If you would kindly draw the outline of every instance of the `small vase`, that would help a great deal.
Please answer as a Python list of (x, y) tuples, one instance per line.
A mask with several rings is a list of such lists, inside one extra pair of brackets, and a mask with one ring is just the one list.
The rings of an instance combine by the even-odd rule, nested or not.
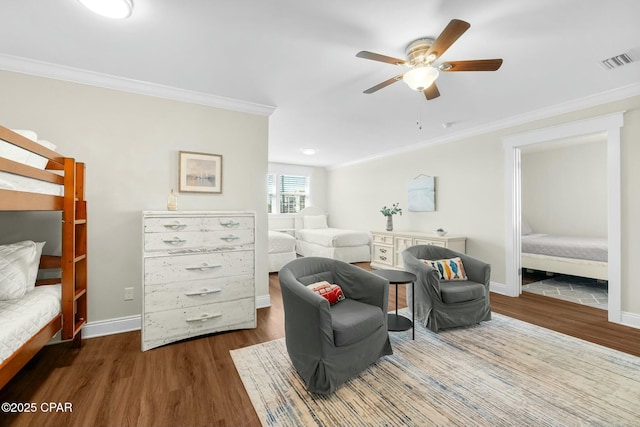
[(387, 223), (386, 230), (389, 231), (393, 231), (393, 218), (390, 214), (388, 217), (387, 215)]
[(168, 197), (167, 204), (167, 210), (172, 211), (178, 210), (177, 209), (177, 195), (175, 194), (173, 189), (172, 189)]

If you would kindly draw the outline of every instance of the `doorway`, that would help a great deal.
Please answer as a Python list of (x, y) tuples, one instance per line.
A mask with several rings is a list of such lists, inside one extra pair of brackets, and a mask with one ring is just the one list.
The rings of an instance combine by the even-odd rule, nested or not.
[(608, 317), (610, 322), (621, 323), (621, 205), (620, 160), (620, 130), (623, 125), (623, 112), (519, 134), (509, 136), (504, 139), (505, 159), (505, 198), (506, 202), (505, 225), (505, 248), (506, 282), (504, 290), (506, 295), (516, 297), (522, 293), (521, 262), (522, 198), (521, 165), (522, 147), (581, 137), (587, 135), (602, 134), (606, 136), (607, 144), (607, 215), (609, 308)]
[(607, 259), (607, 141), (603, 132), (580, 137), (525, 146), (521, 148), (522, 259), (522, 291), (601, 309), (608, 310)]

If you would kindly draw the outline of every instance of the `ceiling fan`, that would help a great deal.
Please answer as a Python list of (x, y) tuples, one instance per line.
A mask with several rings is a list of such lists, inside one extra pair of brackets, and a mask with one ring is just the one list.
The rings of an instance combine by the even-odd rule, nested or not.
[(371, 94), (396, 82), (402, 80), (414, 90), (423, 92), (427, 100), (437, 98), (440, 94), (435, 82), (441, 72), (478, 71), (497, 71), (502, 64), (503, 59), (468, 60), (443, 62), (437, 66), (433, 63), (470, 27), (469, 23), (454, 18), (436, 39), (422, 38), (412, 41), (406, 48), (406, 60), (391, 57), (367, 51), (362, 51), (355, 55), (361, 58), (407, 67), (407, 71), (378, 84), (364, 91), (367, 94)]

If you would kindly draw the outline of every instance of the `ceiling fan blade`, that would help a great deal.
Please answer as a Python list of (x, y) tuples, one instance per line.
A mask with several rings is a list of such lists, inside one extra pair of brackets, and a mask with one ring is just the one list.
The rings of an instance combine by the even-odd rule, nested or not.
[(471, 25), (465, 21), (454, 19), (449, 22), (447, 26), (437, 38), (427, 52), (427, 55), (434, 54), (436, 59), (442, 55)]
[(404, 60), (387, 56), (367, 51), (362, 51), (358, 53), (357, 52), (356, 56), (361, 58), (373, 60), (388, 63), (394, 65), (399, 65), (404, 64), (407, 62)]
[(400, 74), (374, 86), (362, 92), (368, 94), (369, 94), (373, 93), (394, 83), (397, 81), (401, 80), (403, 75), (401, 74)]
[(440, 93), (437, 87), (435, 82), (430, 85), (430, 86), (423, 90), (423, 92), (427, 100), (431, 100), (440, 96)]
[(470, 71), (495, 71), (499, 69), (503, 63), (503, 59), (486, 59), (484, 60), (449, 61), (444, 63), (439, 67), (441, 71), (447, 72)]

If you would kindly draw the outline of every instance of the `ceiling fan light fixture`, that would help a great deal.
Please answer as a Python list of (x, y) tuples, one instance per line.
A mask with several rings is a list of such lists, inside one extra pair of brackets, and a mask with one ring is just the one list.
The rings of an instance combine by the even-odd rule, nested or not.
[(439, 72), (437, 69), (430, 66), (419, 66), (407, 71), (402, 78), (405, 83), (412, 89), (418, 91), (422, 91), (430, 86), (439, 76)]
[(116, 19), (124, 19), (130, 16), (132, 12), (133, 6), (132, 0), (78, 0), (82, 5), (95, 13), (105, 17)]

